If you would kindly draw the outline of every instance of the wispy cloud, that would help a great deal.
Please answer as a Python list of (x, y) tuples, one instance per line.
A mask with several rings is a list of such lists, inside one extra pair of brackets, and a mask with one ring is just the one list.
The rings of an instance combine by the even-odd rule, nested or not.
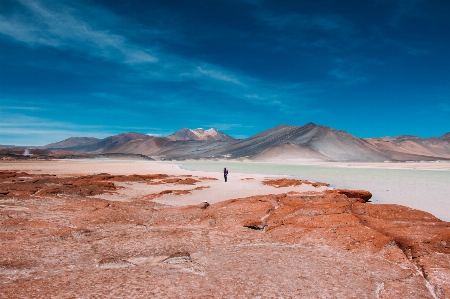
[(90, 24), (94, 22), (85, 21), (79, 13), (72, 9), (58, 7), (62, 10), (51, 8), (40, 2), (31, 0), (19, 0), (20, 4), (26, 9), (26, 14), (14, 15), (7, 18), (0, 15), (0, 33), (31, 46), (48, 46), (63, 49), (77, 50), (95, 56), (108, 60), (120, 61), (126, 63), (132, 64), (139, 63), (155, 63), (159, 59), (148, 50), (130, 42), (123, 36), (109, 32), (107, 29), (95, 28)]
[(361, 29), (351, 20), (346, 18), (342, 15), (322, 12), (318, 12), (314, 14), (303, 14), (295, 12), (277, 14), (266, 10), (257, 15), (257, 18), (267, 26), (276, 30), (271, 32), (269, 38), (275, 41), (273, 44), (278, 46), (285, 45), (286, 52), (290, 52), (293, 47), (297, 49), (301, 55), (307, 55), (309, 59), (322, 62), (322, 84), (326, 84), (326, 82), (331, 77), (345, 84), (356, 84), (366, 80), (368, 77), (362, 72), (362, 67), (369, 63), (360, 53), (369, 43), (368, 38), (361, 35)]
[(368, 80), (368, 76), (361, 69), (365, 63), (355, 58), (336, 58), (333, 62), (333, 66), (334, 68), (329, 71), (328, 75), (336, 79), (338, 79), (341, 84), (351, 85), (360, 84), (360, 83)]
[(17, 114), (0, 114), (0, 144), (29, 145), (42, 146), (53, 142), (57, 142), (72, 137), (88, 137), (105, 138), (120, 133), (131, 131), (136, 131), (140, 132), (150, 130), (161, 133), (150, 133), (147, 135), (158, 136), (165, 136), (163, 130), (159, 128), (125, 126), (83, 125), (65, 122), (61, 122), (43, 118)]
[(260, 95), (256, 94), (248, 94), (244, 96), (249, 99), (260, 100), (262, 101), (267, 100), (267, 97), (264, 97)]
[(301, 30), (303, 31), (298, 33), (305, 33), (320, 30), (318, 31), (333, 33), (342, 36), (348, 36), (353, 34), (357, 31), (349, 21), (337, 14), (316, 14), (312, 15), (302, 14), (294, 12), (281, 14), (275, 14), (269, 11), (262, 11), (256, 17), (269, 26), (280, 30), (293, 29)]
[(33, 145), (44, 145), (49, 143), (59, 141), (71, 137), (79, 136), (88, 137), (95, 137), (102, 138), (113, 134), (101, 126), (88, 126), (64, 122), (56, 121), (39, 117), (36, 117), (20, 114), (2, 112), (0, 115), (0, 144)]
[(2, 133), (3, 133), (10, 129), (12, 130), (19, 129), (49, 128), (57, 128), (67, 130), (87, 129), (92, 130), (103, 128), (103, 126), (89, 126), (76, 124), (65, 122), (51, 120), (44, 118), (26, 115), (25, 114), (7, 113), (0, 113), (1, 118), (0, 125), (2, 129)]
[(24, 106), (0, 106), (0, 111), (4, 111), (19, 110), (38, 111), (39, 111), (46, 110), (40, 107)]
[(393, 47), (397, 49), (402, 53), (407, 54), (413, 56), (419, 56), (426, 55), (430, 53), (426, 48), (426, 46), (422, 40), (414, 41), (409, 41), (405, 39), (400, 40), (400, 39), (392, 37), (385, 33), (381, 28), (377, 27), (372, 27), (372, 32), (377, 41), (377, 47)]
[(234, 76), (225, 73), (217, 70), (211, 69), (207, 69), (203, 67), (197, 67), (196, 71), (193, 75), (199, 74), (203, 75), (222, 81), (237, 84), (235, 85), (245, 86), (239, 79)]
[[(94, 20), (91, 15), (87, 15), (73, 7), (62, 4), (52, 7), (43, 2), (32, 0), (18, 0), (27, 13), (18, 15), (0, 16), (0, 33), (32, 47), (45, 46), (52, 47), (62, 50), (71, 50), (79, 52), (129, 66), (129, 72), (121, 75), (125, 81), (132, 82), (176, 82), (189, 82), (189, 88), (205, 91), (209, 90), (248, 102), (254, 105), (259, 105), (279, 107), (279, 103), (284, 101), (291, 97), (293, 93), (286, 91), (280, 93), (277, 89), (287, 84), (282, 83), (276, 86), (268, 87), (269, 83), (223, 67), (195, 59), (183, 57), (166, 51), (162, 48), (151, 48), (131, 41), (125, 36), (119, 34), (107, 24), (102, 24), (101, 20)], [(339, 26), (339, 22), (318, 17), (314, 21), (314, 26), (330, 30)], [(92, 95), (116, 102), (125, 102), (129, 99), (105, 92), (97, 92)], [(121, 19), (108, 11), (97, 9), (105, 19)], [(158, 31), (154, 30), (151, 35), (158, 35)], [(159, 100), (155, 105), (162, 105)], [(303, 25), (307, 26), (308, 20)], [(178, 103), (181, 99), (175, 99)], [(149, 105), (151, 100), (147, 99)]]
[[(93, 20), (71, 7), (58, 6), (59, 10), (48, 7), (42, 2), (31, 0), (20, 0), (21, 5), (26, 9), (26, 14), (8, 16), (0, 16), (0, 34), (6, 35), (15, 40), (33, 47), (40, 46), (47, 46), (65, 50), (74, 50), (104, 59), (135, 66), (135, 70), (141, 79), (154, 80), (165, 80), (172, 81), (190, 79), (194, 78), (199, 79), (208, 78), (223, 82), (244, 86), (242, 82), (228, 71), (213, 65), (209, 65), (200, 61), (186, 59), (159, 49), (144, 46), (131, 42), (124, 36), (110, 32), (110, 28)], [(150, 68), (141, 68), (137, 65), (150, 63)], [(108, 15), (109, 11), (101, 11), (100, 13)], [(112, 14), (110, 18), (117, 18)], [(157, 31), (154, 31), (153, 35), (157, 35)]]
[(421, 3), (426, 2), (423, 0), (399, 0), (392, 3), (396, 6), (394, 12), (390, 19), (389, 24), (391, 26), (397, 27), (400, 26), (401, 21), (406, 17), (412, 17), (410, 16), (420, 17), (421, 15), (420, 8), (419, 8)]

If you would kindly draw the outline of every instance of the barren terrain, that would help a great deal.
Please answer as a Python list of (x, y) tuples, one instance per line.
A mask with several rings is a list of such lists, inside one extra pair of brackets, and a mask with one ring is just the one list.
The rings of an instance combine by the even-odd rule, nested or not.
[(333, 161), (338, 162), (431, 161), (450, 160), (450, 142), (449, 133), (439, 137), (422, 138), (413, 136), (405, 136), (374, 138), (359, 138), (348, 133), (312, 123), (308, 123), (302, 126), (280, 125), (245, 139), (235, 139), (212, 128), (208, 130), (199, 129), (193, 130), (186, 128), (182, 129), (167, 137), (155, 137), (139, 133), (126, 133), (115, 135), (102, 139), (83, 137), (74, 137), (44, 146), (48, 153), (37, 153), (30, 155), (22, 155), (24, 148), (16, 149), (20, 152), (11, 152), (10, 146), (4, 149), (0, 149), (0, 159), (24, 159), (47, 158), (51, 156), (72, 158), (77, 157), (81, 154), (91, 156), (102, 154), (114, 159), (121, 155), (130, 158), (134, 155), (141, 158), (145, 157), (155, 160), (223, 159), (246, 160), (265, 162), (304, 162)]
[(450, 223), (441, 221), (430, 214), (397, 205), (375, 205), (367, 202), (371, 196), (370, 192), (359, 190), (329, 190), (326, 184), (282, 178), (233, 174), (231, 183), (225, 183), (218, 173), (189, 172), (168, 164), (65, 161), (43, 161), (39, 162), (2, 162), (0, 177), (0, 271), (1, 297), (10, 298), (400, 298), (450, 298)]

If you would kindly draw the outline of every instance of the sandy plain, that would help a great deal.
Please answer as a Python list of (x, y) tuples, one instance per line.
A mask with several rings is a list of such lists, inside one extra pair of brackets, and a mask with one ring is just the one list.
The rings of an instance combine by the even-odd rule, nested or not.
[[(203, 202), (215, 203), (231, 199), (268, 194), (277, 194), (286, 193), (285, 189), (274, 188), (260, 183), (265, 179), (278, 176), (262, 174), (250, 174), (233, 173), (229, 175), (228, 184), (225, 184), (220, 168), (215, 172), (193, 171), (183, 169), (177, 164), (160, 162), (136, 161), (101, 159), (81, 159), (76, 160), (30, 161), (18, 161), (8, 162), (3, 160), (0, 164), (0, 170), (13, 170), (60, 175), (91, 175), (101, 173), (106, 173), (114, 175), (127, 175), (164, 174), (177, 176), (184, 175), (194, 175), (200, 177), (209, 177), (217, 180), (212, 180), (199, 182), (197, 190), (183, 185), (175, 186), (174, 190), (190, 190), (190, 192), (181, 197), (174, 193), (166, 194), (163, 197), (153, 200), (158, 203), (176, 206), (191, 205)], [(329, 166), (330, 167), (361, 168), (402, 169), (435, 170), (450, 170), (450, 162), (440, 161), (436, 162), (368, 163), (323, 162), (293, 161), (288, 164)], [(132, 187), (124, 188), (123, 192), (119, 191), (114, 196), (109, 195), (107, 200), (128, 201), (148, 193), (148, 186), (144, 184), (134, 183)], [(316, 188), (310, 185), (303, 185), (291, 187), (290, 191), (300, 192), (317, 191), (324, 191), (325, 187)], [(164, 186), (152, 186), (152, 192), (160, 192), (164, 190)]]
[[(263, 180), (273, 176), (258, 174), (249, 174), (231, 173), (226, 184), (220, 169), (216, 173), (184, 170), (177, 165), (160, 162), (132, 161), (117, 161), (106, 159), (86, 160), (66, 160), (44, 161), (0, 162), (0, 170), (17, 170), (32, 173), (41, 173), (70, 176), (81, 175), (92, 175), (102, 173), (107, 173), (113, 175), (132, 175), (165, 174), (173, 176), (186, 176), (193, 175), (197, 177), (206, 177), (216, 179), (203, 181), (196, 184), (197, 190), (190, 185), (174, 185), (171, 190), (190, 190), (191, 192), (182, 196), (173, 193), (169, 193), (160, 198), (153, 200), (158, 203), (175, 206), (193, 205), (205, 202), (212, 204), (231, 199), (260, 195), (285, 193), (286, 190), (261, 184)], [(109, 200), (122, 201), (129, 201), (140, 196), (144, 196), (149, 193), (156, 193), (166, 190), (166, 186), (153, 185), (150, 192), (147, 184), (131, 183), (121, 185), (125, 188), (112, 195), (101, 195)], [(317, 191), (324, 191), (326, 187), (316, 187), (305, 184), (291, 187), (290, 191), (300, 192)]]
[[(173, 164), (155, 162), (92, 160), (1, 162), (2, 182), (0, 193), (0, 298), (294, 298), (450, 298), (450, 223), (439, 220), (428, 213), (396, 205), (377, 205), (366, 203), (369, 193), (365, 191), (331, 190), (325, 186), (265, 175), (231, 174), (228, 183), (224, 182), (219, 169), (217, 173), (184, 170)], [(262, 184), (269, 179), (273, 181), (269, 184)]]

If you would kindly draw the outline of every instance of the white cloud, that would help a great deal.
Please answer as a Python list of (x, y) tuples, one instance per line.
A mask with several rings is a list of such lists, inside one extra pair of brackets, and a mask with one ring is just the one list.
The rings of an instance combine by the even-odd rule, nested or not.
[[(189, 90), (214, 92), (223, 94), (237, 100), (242, 100), (254, 105), (259, 105), (279, 107), (281, 102), (288, 101), (299, 93), (299, 89), (293, 90), (282, 90), (283, 83), (277, 84), (271, 84), (258, 79), (226, 68), (221, 66), (167, 52), (162, 48), (149, 48), (118, 33), (108, 20), (117, 19), (116, 23), (126, 21), (105, 10), (89, 7), (90, 13), (64, 4), (55, 4), (51, 6), (44, 1), (24, 0), (19, 0), (24, 9), (20, 15), (0, 16), (0, 33), (8, 36), (31, 47), (48, 46), (63, 50), (70, 50), (129, 66), (128, 71), (119, 75), (123, 81), (142, 84), (160, 82), (189, 83)], [(185, 101), (182, 96), (174, 95), (178, 91), (174, 90), (167, 93), (164, 97), (171, 100), (162, 102), (159, 98), (145, 100), (148, 107), (152, 102), (156, 106), (177, 104)], [(92, 95), (108, 99), (115, 102), (124, 102), (129, 100), (124, 97), (99, 92)], [(164, 36), (161, 32), (152, 28), (144, 28), (151, 31), (153, 35), (145, 42), (150, 45), (153, 38)], [(319, 26), (326, 27), (335, 26), (323, 20), (318, 20)], [(142, 30), (134, 25), (129, 26), (134, 29), (134, 35)], [(94, 14), (102, 15), (97, 19), (93, 18)]]
[(31, 145), (39, 146), (62, 140), (71, 137), (93, 137), (102, 138), (111, 135), (100, 126), (88, 126), (78, 125), (71, 123), (54, 121), (42, 118), (29, 116), (20, 114), (13, 114), (2, 112), (0, 115), (0, 144)]
[(207, 69), (203, 67), (197, 67), (197, 71), (196, 73), (203, 75), (222, 81), (233, 83), (237, 85), (244, 86), (246, 86), (241, 81), (234, 76), (230, 75), (218, 70), (212, 69)]
[(24, 110), (33, 111), (37, 111), (46, 110), (40, 107), (28, 106), (0, 106), (0, 111), (15, 110)]
[(27, 13), (22, 15), (14, 15), (7, 19), (0, 15), (0, 33), (9, 36), (18, 41), (26, 43), (32, 46), (41, 45), (54, 47), (62, 49), (70, 49), (85, 52), (109, 60), (120, 61), (131, 64), (140, 63), (154, 63), (158, 61), (158, 58), (147, 50), (129, 42), (126, 38), (117, 34), (111, 33), (107, 30), (93, 28), (90, 24), (94, 22), (87, 22), (72, 9), (63, 9), (59, 11), (47, 7), (39, 2), (30, 0), (20, 0), (20, 3), (27, 9)]
[(248, 98), (248, 99), (263, 100), (267, 100), (267, 97), (263, 97), (257, 94), (249, 94), (244, 96)]

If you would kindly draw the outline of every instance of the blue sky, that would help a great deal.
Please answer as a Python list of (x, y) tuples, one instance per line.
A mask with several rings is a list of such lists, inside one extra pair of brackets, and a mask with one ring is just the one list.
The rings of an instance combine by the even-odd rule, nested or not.
[(440, 136), (450, 131), (450, 0), (366, 0), (264, 1), (260, 0), (194, 1), (110, 1), (69, 1), (1, 0), (0, 8), (0, 144), (41, 145), (71, 137), (91, 136), (101, 138), (124, 132), (140, 132), (146, 134), (167, 135), (181, 128), (215, 128), (236, 138), (245, 138), (280, 124), (302, 125), (312, 122), (348, 132), (359, 137), (378, 137), (408, 134), (425, 137)]

